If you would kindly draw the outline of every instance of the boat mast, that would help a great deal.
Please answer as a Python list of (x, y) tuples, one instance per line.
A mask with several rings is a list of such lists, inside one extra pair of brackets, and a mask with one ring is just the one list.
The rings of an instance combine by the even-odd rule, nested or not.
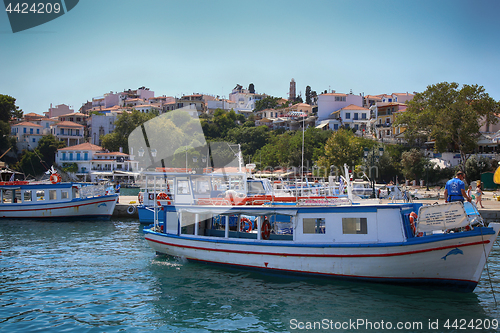
[(304, 132), (305, 118), (303, 115), (303, 121), (302, 146), (302, 158), (301, 175), (301, 197), (303, 194), (303, 188), (304, 176), (303, 172), (304, 164)]

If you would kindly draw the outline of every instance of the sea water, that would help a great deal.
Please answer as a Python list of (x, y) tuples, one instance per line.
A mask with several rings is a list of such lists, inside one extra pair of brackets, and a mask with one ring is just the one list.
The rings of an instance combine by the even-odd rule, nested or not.
[(467, 294), (370, 283), (351, 282), (268, 275), (256, 272), (236, 270), (190, 262), (166, 256), (157, 256), (149, 247), (143, 237), (141, 225), (135, 220), (121, 220), (105, 221), (80, 221), (66, 222), (6, 220), (0, 222), (0, 332), (9, 332), (281, 332), (470, 332), (499, 331), (492, 328), (500, 318), (500, 311), (494, 300), (500, 301), (500, 248), (496, 243), (488, 263), (489, 273), (485, 270), (476, 291)]

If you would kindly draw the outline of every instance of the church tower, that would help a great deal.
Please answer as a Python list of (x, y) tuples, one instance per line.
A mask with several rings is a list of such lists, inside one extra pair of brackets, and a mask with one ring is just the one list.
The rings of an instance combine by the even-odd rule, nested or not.
[(296, 97), (296, 83), (294, 79), (292, 78), (290, 83), (289, 98), (290, 101), (294, 101)]

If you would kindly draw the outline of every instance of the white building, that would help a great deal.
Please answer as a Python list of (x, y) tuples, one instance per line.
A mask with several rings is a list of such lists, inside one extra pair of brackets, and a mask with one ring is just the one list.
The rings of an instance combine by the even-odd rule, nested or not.
[(363, 107), (364, 100), (361, 95), (348, 94), (334, 93), (326, 93), (318, 96), (318, 122), (329, 118), (332, 113), (350, 105), (354, 105), (356, 106)]
[(228, 111), (232, 110), (236, 110), (237, 106), (237, 103), (229, 100), (224, 99), (220, 99), (220, 100), (207, 101), (207, 111), (210, 115), (214, 113), (216, 109), (220, 109)]
[(79, 145), (59, 149), (56, 154), (55, 163), (62, 168), (71, 166), (76, 163), (77, 169), (75, 175), (84, 180), (96, 181), (101, 178), (106, 177), (110, 177), (114, 179), (130, 179), (138, 175), (138, 161), (133, 160), (130, 155), (118, 152), (109, 153), (104, 151), (102, 147), (88, 143), (84, 143)]
[(19, 152), (25, 149), (32, 151), (38, 146), (38, 141), (42, 138), (43, 134), (43, 126), (29, 122), (22, 122), (11, 126), (11, 135), (16, 137), (16, 142), (17, 148)]
[(92, 144), (100, 146), (102, 144), (101, 137), (105, 135), (113, 132), (115, 128), (115, 122), (122, 113), (121, 111), (114, 111), (98, 114), (93, 114), (88, 121), (88, 124), (90, 141)]
[(237, 85), (232, 91), (229, 96), (229, 100), (236, 103), (236, 108), (233, 109), (237, 113), (243, 114), (247, 116), (251, 114), (255, 108), (255, 102), (262, 99), (266, 96), (264, 95), (249, 92), (248, 89), (243, 89), (242, 85)]
[(393, 100), (393, 102), (402, 103), (406, 103), (406, 102), (411, 100), (414, 98), (414, 94), (411, 94), (407, 92), (405, 93), (394, 93), (392, 94)]
[(329, 129), (338, 130), (342, 126), (348, 128), (352, 128), (356, 130), (356, 134), (361, 135), (367, 133), (370, 128), (370, 109), (366, 108), (352, 104), (333, 112), (332, 112), (327, 120), (323, 120), (319, 126), (323, 125), (327, 123)]
[(135, 90), (128, 89), (121, 93), (119, 95), (120, 102), (119, 103), (120, 106), (126, 106), (132, 102), (133, 103), (134, 102), (130, 100), (138, 99), (143, 101), (139, 103), (141, 104), (146, 104), (149, 99), (154, 97), (154, 92), (149, 90), (149, 88), (142, 87)]
[(33, 123), (34, 124), (41, 125), (43, 129), (42, 132), (43, 136), (51, 133), (50, 128), (50, 126), (57, 122), (57, 120), (48, 118), (34, 113), (28, 113), (23, 116), (25, 122)]
[(61, 141), (64, 141), (68, 147), (78, 145), (84, 142), (84, 126), (70, 121), (62, 121), (51, 126), (51, 133), (57, 138)]
[(144, 104), (140, 105), (137, 105), (132, 108), (135, 109), (142, 113), (150, 113), (154, 111), (155, 109), (159, 114), (162, 109), (162, 108), (160, 105), (156, 104)]

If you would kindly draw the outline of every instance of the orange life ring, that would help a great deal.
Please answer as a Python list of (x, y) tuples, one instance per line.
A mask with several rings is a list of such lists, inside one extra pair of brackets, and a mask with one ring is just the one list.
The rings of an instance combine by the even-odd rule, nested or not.
[(139, 192), (138, 195), (138, 200), (140, 204), (142, 204), (144, 200), (144, 196), (143, 192)]
[(261, 238), (265, 240), (267, 240), (270, 238), (271, 228), (270, 222), (268, 221), (267, 216), (262, 223), (261, 232)]
[(410, 225), (412, 230), (413, 234), (416, 235), (416, 221), (418, 217), (416, 213), (415, 212), (411, 212), (409, 216)]
[[(157, 205), (161, 207), (162, 206), (160, 202), (160, 200), (168, 200), (170, 199), (168, 195), (166, 193), (162, 192), (160, 192), (157, 196)], [(171, 204), (170, 201), (167, 201), (167, 205), (169, 205)]]
[[(240, 219), (240, 231), (252, 232), (252, 223), (248, 218), (244, 217)], [(245, 224), (248, 224), (248, 228), (246, 231), (245, 228)]]
[(62, 179), (60, 175), (56, 173), (55, 173), (51, 175), (49, 179), (53, 185), (54, 184), (61, 182)]

